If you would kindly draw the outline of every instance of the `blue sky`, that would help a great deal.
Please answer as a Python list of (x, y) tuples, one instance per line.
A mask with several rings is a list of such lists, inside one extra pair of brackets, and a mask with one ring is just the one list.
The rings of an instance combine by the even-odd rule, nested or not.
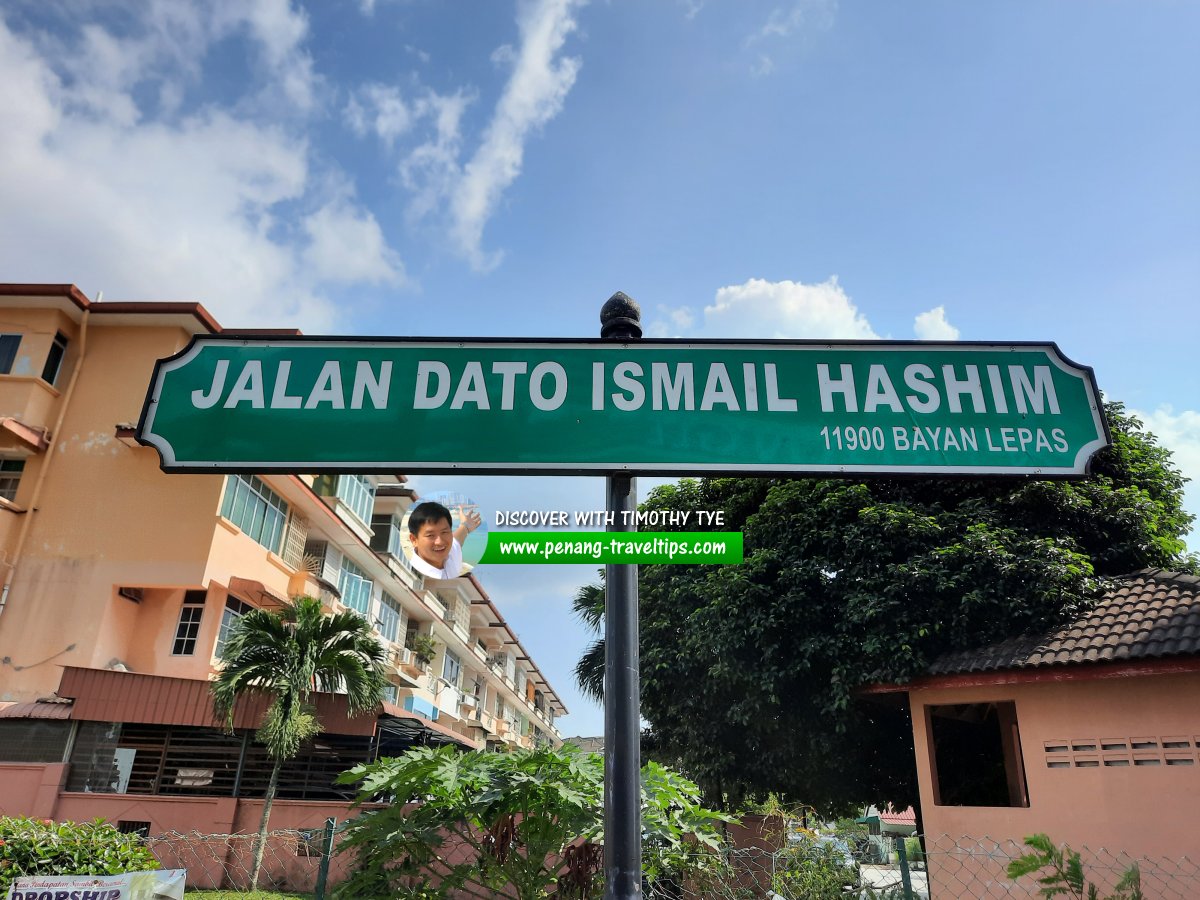
[[(0, 281), (74, 282), (92, 298), (201, 301), (225, 326), (297, 326), (312, 334), (595, 337), (601, 303), (619, 289), (639, 299), (649, 336), (1054, 340), (1071, 359), (1094, 367), (1101, 390), (1139, 412), (1192, 478), (1200, 477), (1200, 379), (1186, 349), (1200, 330), (1200, 5), (1182, 0), (852, 3), (833, 0), (531, 0), (527, 2), (219, 0), (203, 3), (8, 0), (0, 16)], [(574, 714), (562, 723), (568, 733), (602, 731), (601, 711), (575, 695), (569, 671), (588, 639), (567, 610), (589, 568), (496, 566), (478, 573)], [(465, 489), (485, 508), (595, 508), (604, 502), (601, 479), (420, 478), (417, 489)]]

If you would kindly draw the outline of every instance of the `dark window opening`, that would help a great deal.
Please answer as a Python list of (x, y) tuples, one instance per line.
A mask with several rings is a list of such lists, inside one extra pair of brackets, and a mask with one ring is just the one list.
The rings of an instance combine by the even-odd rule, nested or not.
[(204, 610), (203, 602), (199, 604), (185, 600), (181, 608), (172, 650), (172, 655), (190, 655), (194, 654)]
[(137, 835), (142, 838), (148, 838), (151, 824), (149, 821), (129, 820), (118, 820), (117, 829), (119, 833)]
[(21, 334), (0, 334), (0, 374), (10, 374), (14, 363), (21, 339)]
[(54, 339), (41, 376), (43, 380), (54, 386), (60, 373), (68, 342), (68, 338), (58, 331)]
[(30, 719), (14, 719), (0, 720), (0, 762), (63, 763), (69, 736), (71, 722), (64, 720)]
[(24, 469), (25, 461), (21, 459), (4, 458), (0, 460), (0, 496), (14, 503), (18, 491), (20, 482)]
[(943, 806), (1028, 807), (1029, 803), (1014, 702), (1009, 701), (926, 707), (932, 746), (935, 803)]
[[(274, 763), (263, 745), (241, 733), (231, 735), (214, 728), (155, 724), (82, 722), (72, 751), (66, 790), (99, 793), (188, 796), (264, 797)], [(377, 758), (382, 747), (390, 755), (399, 755), (415, 742), (376, 741), (372, 736), (321, 734), (303, 744), (297, 756), (285, 762), (280, 772), (278, 799), (351, 801), (357, 793), (353, 786), (335, 784), (335, 780), (343, 771)]]

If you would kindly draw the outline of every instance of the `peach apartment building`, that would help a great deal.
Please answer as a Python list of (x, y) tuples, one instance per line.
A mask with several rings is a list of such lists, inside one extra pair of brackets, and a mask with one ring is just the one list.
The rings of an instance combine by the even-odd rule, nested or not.
[[(79, 820), (101, 816), (143, 830), (253, 831), (270, 764), (252, 735), (262, 708), (239, 707), (234, 734), (226, 734), (213, 719), (207, 691), (231, 624), (252, 607), (271, 608), (300, 593), (319, 596), (330, 609), (353, 608), (373, 622), (390, 656), (388, 697), (377, 715), (349, 719), (337, 696), (322, 696), (317, 706), (324, 730), (282, 774), (275, 827), (310, 827), (345, 808), (347, 789), (333, 785), (333, 776), (359, 762), (425, 743), (496, 749), (562, 743), (555, 719), (567, 711), (475, 576), (426, 583), (409, 568), (401, 549), (400, 518), (415, 498), (403, 475), (165, 475), (154, 450), (136, 444), (133, 433), (155, 360), (178, 352), (197, 333), (228, 333), (197, 303), (92, 302), (72, 285), (0, 285), (0, 812)], [(418, 659), (412, 648), (422, 634), (437, 642), (433, 660)]]

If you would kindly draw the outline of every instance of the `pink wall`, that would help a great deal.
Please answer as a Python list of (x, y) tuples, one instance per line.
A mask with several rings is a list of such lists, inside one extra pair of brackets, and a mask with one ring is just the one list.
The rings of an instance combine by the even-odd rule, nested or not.
[[(1168, 860), (1196, 855), (1197, 839), (1190, 824), (1200, 803), (1200, 673), (934, 689), (920, 687), (910, 692), (924, 829), (931, 843), (940, 837), (1009, 840), (1022, 844), (1025, 836), (1040, 832), (1075, 848)], [(934, 800), (929, 732), (925, 706), (1010, 700), (1015, 703), (1029, 802), (1028, 808), (936, 806)], [(1128, 749), (1104, 753), (1101, 744), (1123, 742)], [(1134, 751), (1134, 741), (1156, 744), (1156, 750)], [(1200, 896), (1200, 883), (1193, 882), (1181, 895)], [(937, 883), (937, 853), (930, 862), (932, 882)], [(1070, 749), (1096, 743), (1096, 753)], [(1187, 748), (1165, 748), (1164, 743), (1186, 743)], [(1066, 753), (1050, 752), (1062, 743), (1069, 747)], [(998, 875), (996, 889), (1007, 880)], [(1139, 760), (1156, 764), (1134, 765)]]
[(58, 793), (66, 778), (67, 764), (44, 764), (0, 763), (0, 815), (22, 815), (34, 818), (48, 818), (53, 816)]
[[(0, 814), (50, 818), (60, 821), (89, 821), (99, 818), (110, 822), (131, 821), (151, 823), (149, 847), (166, 868), (187, 868), (187, 888), (244, 888), (248, 885), (254, 842), (262, 812), (262, 801), (208, 797), (191, 798), (143, 795), (60, 792), (68, 770), (65, 764), (11, 764), (0, 764)], [(261, 886), (309, 892), (314, 888), (320, 857), (312, 854), (321, 844), (316, 833), (310, 847), (296, 832), (301, 831), (321, 832), (330, 816), (342, 821), (360, 813), (343, 804), (281, 800), (273, 804)], [(347, 855), (334, 855), (330, 868), (330, 884), (344, 878), (352, 859)]]

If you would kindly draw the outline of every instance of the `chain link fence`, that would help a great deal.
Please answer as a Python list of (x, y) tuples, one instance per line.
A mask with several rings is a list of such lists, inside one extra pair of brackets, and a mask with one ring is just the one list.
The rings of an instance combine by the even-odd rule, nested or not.
[[(784, 842), (782, 846), (727, 850), (719, 855), (697, 852), (691, 874), (675, 878), (666, 876), (644, 883), (645, 896), (654, 900), (949, 900), (961, 898), (1040, 898), (1037, 873), (1014, 880), (1007, 878), (1007, 866), (1029, 850), (1015, 842), (944, 835), (926, 839), (860, 835), (831, 835)], [(354, 862), (349, 855), (335, 852), (341, 829), (330, 822), (324, 830), (269, 832), (259, 882), (259, 890), (310, 896), (318, 900), (331, 896)], [(256, 835), (210, 835), (194, 833), (166, 833), (145, 839), (164, 867), (188, 869), (187, 889), (223, 891), (230, 895), (249, 892)], [(1136, 863), (1144, 900), (1200, 900), (1200, 864), (1187, 859), (1133, 858), (1126, 854), (1081, 846), (1073, 849), (1080, 853), (1085, 881), (1095, 884), (1102, 899), (1113, 895), (1122, 876)], [(509, 896), (480, 889), (459, 893), (459, 897), (481, 898)], [(599, 888), (579, 900), (598, 900), (603, 894)]]
[[(928, 870), (930, 896), (937, 899), (965, 897), (980, 898), (1038, 897), (1038, 877), (1045, 872), (1011, 880), (1005, 875), (1009, 863), (1028, 852), (1028, 848), (1011, 841), (943, 836), (925, 841), (925, 858)], [(1116, 896), (1119, 882), (1132, 866), (1137, 866), (1141, 894), (1146, 900), (1197, 900), (1200, 896), (1200, 864), (1186, 857), (1177, 859), (1146, 857), (1133, 857), (1126, 853), (1082, 845), (1071, 848), (1080, 855), (1085, 881), (1096, 886), (1099, 897)]]
[[(187, 870), (187, 890), (221, 891), (234, 894), (249, 893), (258, 834), (212, 834), (168, 832), (145, 838), (147, 846), (165, 868), (182, 868)], [(330, 892), (323, 889), (344, 877), (350, 860), (331, 851), (336, 849), (329, 827), (322, 830), (278, 830), (269, 832), (264, 847), (258, 882), (259, 891), (308, 894), (319, 897)]]

